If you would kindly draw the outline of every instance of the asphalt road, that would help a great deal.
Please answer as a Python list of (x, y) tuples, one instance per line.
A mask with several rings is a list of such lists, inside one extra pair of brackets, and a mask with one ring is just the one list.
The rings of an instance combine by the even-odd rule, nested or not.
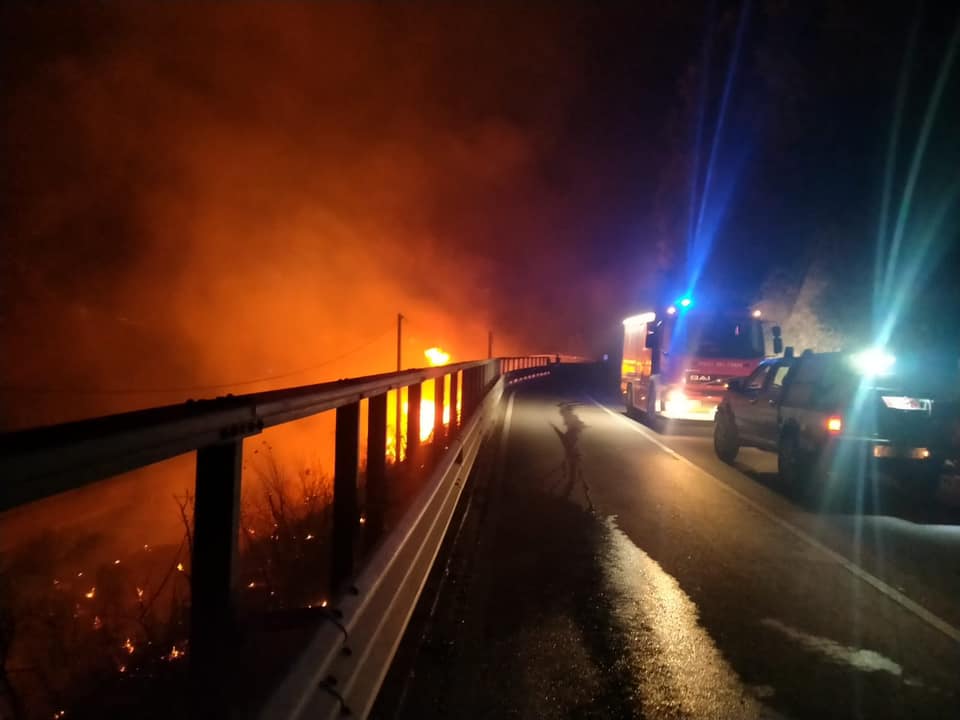
[(707, 428), (683, 426), (661, 433), (623, 415), (621, 408), (547, 380), (521, 387), (505, 405), (503, 422), (488, 441), (374, 711), (374, 717), (539, 718), (828, 718), (960, 718), (960, 513), (948, 490), (937, 507), (919, 507), (893, 490), (884, 490), (865, 507), (802, 507), (790, 498), (774, 477), (775, 458), (759, 451), (744, 451), (733, 468), (715, 459)]

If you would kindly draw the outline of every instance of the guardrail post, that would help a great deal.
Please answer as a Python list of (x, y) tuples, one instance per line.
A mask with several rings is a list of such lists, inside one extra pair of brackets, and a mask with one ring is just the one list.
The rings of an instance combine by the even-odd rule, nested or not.
[(383, 531), (386, 502), (386, 439), (387, 417), (387, 394), (383, 393), (369, 398), (368, 414), (366, 481), (367, 530), (369, 543), (377, 542)]
[(472, 414), (475, 391), (474, 385), (475, 381), (475, 374), (473, 368), (462, 370), (463, 385), (462, 390), (462, 415), (464, 421)]
[(450, 398), (449, 402), (450, 410), (450, 420), (448, 432), (451, 436), (458, 426), (458, 404), (461, 404), (459, 381), (460, 376), (458, 372), (454, 372), (449, 375), (451, 380), (450, 387)]
[(483, 366), (478, 366), (473, 369), (473, 386), (474, 390), (473, 397), (473, 411), (475, 412), (479, 406), (483, 395)]
[(418, 382), (408, 387), (408, 410), (407, 433), (407, 452), (406, 456), (408, 460), (412, 460), (419, 448), (421, 440), (420, 436), (421, 422), (421, 412), (422, 384)]
[(235, 627), (233, 593), (237, 562), (242, 462), (242, 438), (197, 449), (192, 551), (190, 571), (191, 601), (190, 615), (191, 689), (196, 712), (207, 716), (206, 710), (224, 707), (222, 678), (223, 662), (230, 654), (231, 637)]
[(358, 493), (357, 488), (359, 453), (359, 401), (336, 408), (336, 424), (334, 475), (332, 557), (332, 568), (331, 586), (334, 591), (346, 580), (352, 576), (355, 556), (355, 540), (358, 522)]
[(445, 394), (445, 376), (439, 376), (434, 379), (434, 416), (433, 441), (435, 446), (439, 446), (443, 439), (445, 433), (443, 417)]

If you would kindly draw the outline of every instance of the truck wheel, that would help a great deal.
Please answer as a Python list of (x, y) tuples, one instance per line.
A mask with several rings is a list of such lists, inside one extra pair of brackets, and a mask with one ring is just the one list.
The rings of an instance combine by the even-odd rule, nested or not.
[(721, 410), (716, 415), (714, 430), (714, 447), (717, 457), (725, 463), (732, 464), (738, 454), (740, 446), (736, 425), (729, 412), (725, 412)]
[(817, 463), (803, 451), (799, 444), (799, 439), (795, 430), (787, 430), (782, 435), (778, 444), (778, 471), (781, 478), (798, 498), (805, 500), (810, 499), (814, 483), (814, 470)]
[(628, 384), (626, 390), (626, 396), (625, 401), (626, 409), (626, 413), (628, 417), (634, 417), (636, 412), (636, 408), (633, 403), (633, 389), (631, 384)]
[(657, 431), (660, 419), (656, 411), (656, 406), (657, 390), (655, 385), (651, 383), (648, 387), (646, 414), (646, 420), (650, 427)]

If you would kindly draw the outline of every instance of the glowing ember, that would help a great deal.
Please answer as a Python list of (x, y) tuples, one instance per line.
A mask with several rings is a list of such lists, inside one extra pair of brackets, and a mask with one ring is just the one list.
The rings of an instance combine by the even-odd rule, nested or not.
[(250, 589), (252, 589), (256, 587), (256, 583), (253, 581), (252, 581), (246, 586)]
[(359, 523), (362, 525), (364, 525), (366, 523), (366, 519), (365, 515), (361, 515), (359, 519)]
[(328, 603), (328, 601), (326, 600), (322, 600), (320, 604), (320, 606), (324, 608), (327, 607)]
[(182, 657), (185, 653), (174, 645), (171, 650), (167, 658), (169, 661), (173, 661)]
[(60, 585), (60, 581), (57, 579), (53, 579), (53, 584), (54, 586), (58, 586)]
[(103, 623), (100, 617), (99, 616), (95, 616), (93, 623), (93, 627), (96, 631), (97, 630), (101, 629), (103, 627)]
[(145, 551), (149, 551), (150, 548), (148, 544), (144, 544), (143, 548), (144, 550)]
[(184, 567), (182, 563), (183, 562), (178, 562), (177, 566), (176, 567), (178, 571), (182, 572), (184, 571)]
[(57, 710), (53, 715), (54, 720), (59, 720), (59, 719), (64, 717), (66, 713), (64, 710)]
[(308, 534), (305, 536), (305, 540), (310, 540), (314, 539), (314, 535), (311, 533), (312, 534)]
[(128, 636), (123, 644), (122, 648), (128, 652), (128, 654), (132, 654), (136, 650), (134, 645)]
[(142, 600), (144, 595), (144, 591), (142, 588), (138, 587), (137, 586), (136, 591), (138, 600)]
[(120, 665), (118, 668), (118, 672), (123, 673), (125, 673), (127, 669), (128, 668), (124, 665)]
[(83, 572), (81, 571), (77, 573), (77, 576), (78, 578), (83, 577)]
[(431, 367), (446, 365), (450, 359), (450, 354), (437, 347), (432, 347), (423, 352)]
[(89, 591), (84, 594), (87, 599), (92, 599), (95, 597), (96, 593), (96, 589), (95, 587), (91, 587)]
[(113, 564), (115, 565), (119, 565), (120, 564), (120, 560), (118, 559), (116, 559)]

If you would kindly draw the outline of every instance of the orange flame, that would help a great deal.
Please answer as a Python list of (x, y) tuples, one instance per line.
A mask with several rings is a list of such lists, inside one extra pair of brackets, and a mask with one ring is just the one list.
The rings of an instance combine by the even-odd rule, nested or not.
[[(435, 399), (437, 391), (445, 393), (445, 398), (449, 398), (451, 393), (451, 382), (459, 383), (459, 373), (453, 373), (441, 379), (429, 380), (423, 383), (421, 389), (420, 414), (420, 442), (428, 441), (439, 423), (449, 424), (454, 412), (459, 419), (460, 409), (459, 399), (455, 410), (451, 411), (449, 400), (445, 399), (441, 419), (437, 418)], [(406, 454), (409, 405), (407, 401), (407, 388), (397, 391), (390, 391), (387, 396), (388, 415), (386, 446), (386, 455), (391, 461), (403, 460)], [(424, 351), (424, 356), (430, 365), (436, 367), (448, 364), (451, 358), (451, 354), (438, 347), (431, 347)], [(397, 450), (397, 402), (400, 402), (400, 411), (399, 454)]]
[(424, 354), (430, 365), (435, 367), (445, 365), (450, 361), (450, 353), (447, 352), (438, 347), (431, 347), (424, 351)]

